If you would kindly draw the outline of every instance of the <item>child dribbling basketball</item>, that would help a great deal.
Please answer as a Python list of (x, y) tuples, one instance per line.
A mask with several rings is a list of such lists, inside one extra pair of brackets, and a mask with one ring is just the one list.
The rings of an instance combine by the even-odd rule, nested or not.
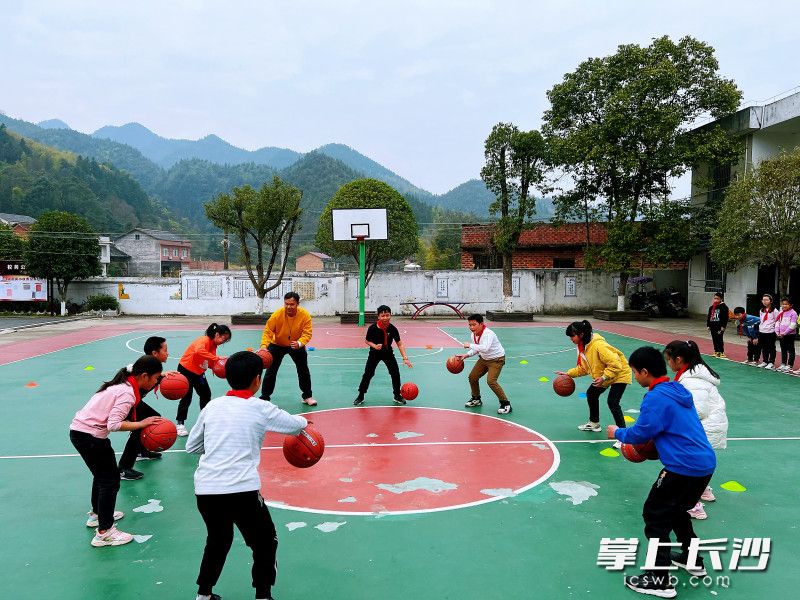
[(485, 325), (482, 314), (473, 314), (468, 317), (468, 326), (472, 334), (472, 343), (464, 343), (463, 347), (469, 351), (458, 356), (463, 360), (477, 354), (478, 358), (468, 377), (471, 390), (471, 398), (464, 404), (468, 409), (482, 406), (479, 381), (483, 376), (487, 374), (487, 384), (499, 400), (500, 406), (497, 410), (498, 414), (511, 414), (512, 406), (498, 380), (505, 363), (505, 351), (496, 334)]
[(206, 370), (221, 358), (216, 353), (217, 347), (228, 342), (232, 336), (229, 326), (212, 323), (207, 329), (204, 335), (194, 340), (184, 353), (179, 363), (178, 372), (186, 377), (191, 386), (184, 397), (180, 399), (176, 417), (177, 436), (188, 436), (188, 431), (185, 426), (185, 422), (191, 402), (193, 389), (197, 392), (199, 399), (199, 404), (201, 411), (211, 399), (211, 391), (205, 375)]
[(269, 511), (260, 493), (261, 483), (258, 469), (264, 436), (267, 431), (296, 435), (309, 424), (304, 417), (290, 414), (271, 403), (260, 400), (253, 395), (261, 388), (262, 358), (249, 350), (232, 354), (226, 364), (226, 378), (232, 389), (224, 396), (210, 401), (202, 411), (187, 440), (185, 451), (201, 455), (194, 477), (194, 485), (198, 509), (207, 527), (206, 543), (197, 581), (198, 589), (197, 600), (219, 600), (219, 596), (213, 593), (233, 541), (234, 523), (253, 552), (252, 581), (257, 600), (271, 599), (271, 590), (276, 578), (277, 533)]
[(95, 547), (123, 545), (133, 540), (132, 535), (118, 530), (113, 522), (123, 517), (123, 513), (115, 510), (116, 497), (120, 486), (120, 476), (114, 451), (108, 438), (110, 432), (140, 430), (162, 419), (152, 416), (137, 422), (125, 420), (130, 411), (140, 400), (140, 391), (153, 389), (162, 371), (162, 363), (150, 355), (139, 358), (131, 367), (122, 368), (111, 380), (104, 383), (81, 410), (77, 412), (70, 426), (70, 440), (93, 475), (91, 498), (91, 510), (86, 526), (98, 528), (90, 544)]

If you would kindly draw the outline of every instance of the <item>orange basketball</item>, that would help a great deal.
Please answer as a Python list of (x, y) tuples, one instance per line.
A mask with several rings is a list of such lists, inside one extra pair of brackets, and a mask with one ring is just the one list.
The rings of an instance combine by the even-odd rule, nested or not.
[(284, 456), (289, 463), (294, 466), (300, 468), (306, 468), (312, 466), (318, 462), (323, 455), (325, 446), (324, 439), (320, 433), (310, 425), (309, 425), (296, 436), (289, 435), (284, 438), (283, 449)]
[(180, 400), (189, 390), (189, 383), (186, 377), (179, 373), (169, 373), (161, 379), (158, 388), (164, 398), (171, 400)]
[(455, 374), (462, 372), (464, 368), (464, 360), (458, 356), (450, 356), (446, 362), (446, 367), (449, 372)]
[(163, 419), (158, 422), (148, 426), (141, 430), (140, 439), (143, 446), (149, 451), (158, 452), (169, 449), (174, 443), (177, 437), (177, 432), (175, 424), (171, 421), (167, 419)]
[(647, 460), (659, 460), (659, 456), (658, 451), (653, 440), (649, 440), (649, 441), (642, 444), (635, 445), (637, 452)]
[(573, 378), (567, 375), (559, 375), (552, 381), (553, 388), (556, 394), (563, 397), (567, 397), (574, 393), (575, 389), (575, 382)]
[(269, 350), (265, 349), (261, 349), (256, 352), (262, 360), (264, 369), (268, 369), (272, 363), (273, 357)]
[(635, 445), (631, 444), (623, 443), (620, 449), (622, 455), (628, 460), (632, 462), (637, 463), (643, 462), (647, 459), (639, 453)]
[(408, 401), (414, 400), (418, 395), (419, 391), (417, 385), (413, 383), (409, 382), (402, 385), (400, 389), (400, 393), (402, 398)]
[(213, 373), (218, 377), (223, 379), (226, 377), (225, 366), (227, 361), (227, 357), (222, 357), (217, 361), (213, 364), (211, 368)]

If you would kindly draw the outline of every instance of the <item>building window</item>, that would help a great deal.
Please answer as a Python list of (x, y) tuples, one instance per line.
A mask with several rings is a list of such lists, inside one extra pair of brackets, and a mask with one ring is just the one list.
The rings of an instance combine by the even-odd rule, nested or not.
[(136, 233), (138, 234), (134, 234), (134, 240), (140, 240), (140, 234)]
[(187, 258), (188, 256), (188, 250), (184, 248), (184, 249), (181, 250), (181, 257), (183, 258)]
[(717, 202), (721, 201), (728, 186), (729, 186), (731, 178), (731, 165), (715, 165), (709, 169), (709, 174), (711, 181), (711, 189), (708, 194), (708, 202)]
[(169, 249), (165, 247), (163, 248), (162, 249), (162, 256), (165, 257), (169, 257)]
[(476, 269), (494, 269), (499, 268), (498, 260), (496, 258), (493, 254), (479, 254), (475, 253), (477, 254), (473, 254), (473, 261)]
[(172, 256), (175, 258), (179, 257), (178, 256), (178, 250), (177, 248), (173, 248), (172, 251)]
[(709, 252), (706, 255), (705, 284), (705, 291), (710, 292), (725, 291), (726, 281), (726, 275), (723, 270), (713, 263)]
[(553, 268), (575, 268), (575, 258), (553, 258)]

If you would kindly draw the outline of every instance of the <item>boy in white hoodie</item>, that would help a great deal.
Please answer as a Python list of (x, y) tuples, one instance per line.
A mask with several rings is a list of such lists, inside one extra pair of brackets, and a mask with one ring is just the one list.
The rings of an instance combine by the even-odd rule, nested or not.
[[(676, 340), (668, 344), (663, 352), (668, 365), (675, 375), (673, 380), (679, 382), (692, 394), (694, 405), (712, 448), (717, 450), (726, 448), (728, 425), (725, 402), (718, 390), (720, 379), (718, 374), (704, 362), (697, 345), (694, 341)], [(712, 502), (716, 500), (711, 487), (707, 486), (694, 508), (688, 511), (691, 517), (697, 519), (706, 519), (707, 515), (701, 501)]]

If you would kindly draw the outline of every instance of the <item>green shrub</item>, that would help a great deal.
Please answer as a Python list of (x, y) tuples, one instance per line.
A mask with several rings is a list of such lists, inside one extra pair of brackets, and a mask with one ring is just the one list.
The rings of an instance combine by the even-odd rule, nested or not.
[(119, 310), (119, 302), (115, 297), (103, 294), (93, 295), (88, 297), (84, 305), (84, 309), (88, 311), (91, 310)]

